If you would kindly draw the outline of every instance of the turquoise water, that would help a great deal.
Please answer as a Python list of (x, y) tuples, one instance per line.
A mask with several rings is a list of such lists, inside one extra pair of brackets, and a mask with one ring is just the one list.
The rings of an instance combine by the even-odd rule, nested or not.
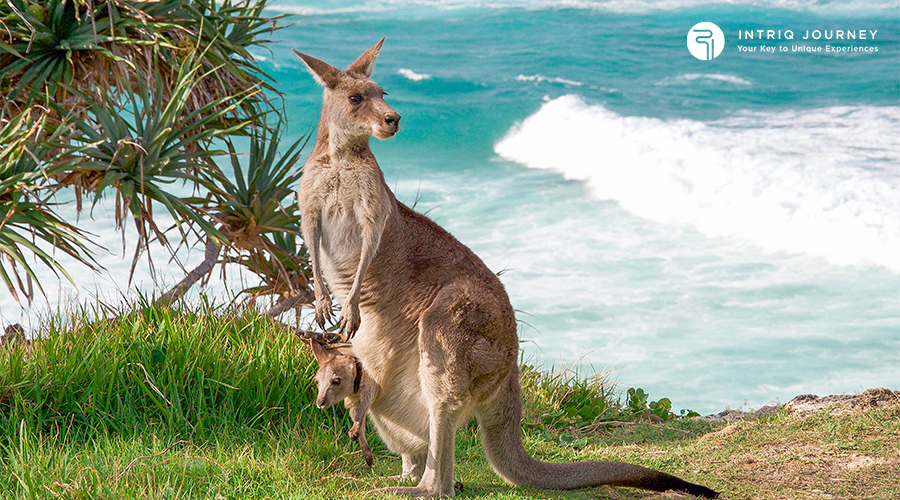
[[(403, 117), (400, 135), (372, 146), (397, 197), (437, 220), (500, 272), (521, 320), (525, 354), (537, 362), (565, 367), (580, 362), (598, 371), (613, 370), (622, 387), (643, 387), (653, 398), (670, 397), (675, 407), (705, 412), (790, 399), (799, 393), (840, 393), (900, 384), (900, 15), (897, 2), (748, 1), (725, 4), (701, 1), (420, 1), (312, 2), (281, 0), (272, 4), (277, 11), (301, 14), (259, 58), (285, 93), (292, 137), (303, 135), (316, 121), (322, 95), (291, 50), (296, 49), (343, 67), (383, 36), (387, 38), (373, 76), (389, 93), (387, 100)], [(726, 35), (724, 52), (712, 61), (698, 61), (686, 49), (687, 31), (701, 20), (716, 23)], [(801, 40), (807, 30), (877, 32), (865, 40)], [(794, 30), (794, 40), (738, 40), (739, 31)], [(829, 45), (876, 48), (877, 52), (808, 53), (793, 49)], [(95, 293), (126, 285), (113, 280), (97, 283)], [(786, 46), (785, 52), (763, 53), (761, 46)], [(17, 319), (3, 301), (3, 318)]]

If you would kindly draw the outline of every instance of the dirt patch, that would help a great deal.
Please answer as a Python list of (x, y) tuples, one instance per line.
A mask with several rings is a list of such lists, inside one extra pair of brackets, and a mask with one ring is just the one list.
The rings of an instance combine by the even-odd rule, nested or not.
[[(762, 488), (783, 492), (785, 498), (841, 498), (847, 495), (855, 498), (853, 484), (858, 477), (867, 477), (872, 474), (878, 475), (877, 468), (895, 470), (900, 464), (899, 460), (856, 453), (843, 456), (838, 456), (819, 445), (791, 440), (780, 440), (760, 447), (733, 462), (743, 469), (748, 480)], [(838, 486), (842, 483), (851, 489), (842, 491)]]
[(852, 454), (851, 456), (835, 458), (834, 467), (843, 471), (850, 471), (878, 465), (884, 465), (888, 463), (888, 460), (883, 458), (856, 454)]

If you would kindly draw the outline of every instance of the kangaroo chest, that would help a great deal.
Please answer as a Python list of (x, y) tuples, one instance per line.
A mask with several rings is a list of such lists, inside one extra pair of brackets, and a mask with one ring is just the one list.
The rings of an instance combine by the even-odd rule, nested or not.
[(351, 162), (337, 162), (317, 165), (304, 174), (298, 197), (305, 225), (314, 223), (306, 214), (317, 214), (319, 219), (321, 260), (322, 270), (333, 291), (340, 296), (352, 284), (358, 265), (366, 232), (383, 230), (384, 220), (389, 210), (390, 196), (384, 184), (380, 169), (376, 166)]

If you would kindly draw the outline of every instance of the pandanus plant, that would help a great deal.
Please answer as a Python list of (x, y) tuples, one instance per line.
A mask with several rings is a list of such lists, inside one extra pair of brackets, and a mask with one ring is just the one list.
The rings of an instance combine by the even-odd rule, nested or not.
[[(53, 247), (94, 269), (99, 269), (83, 231), (63, 220), (52, 210), (56, 192), (71, 189), (79, 212), (86, 196), (93, 205), (106, 196), (115, 200), (115, 221), (123, 236), (133, 228), (137, 235), (131, 273), (143, 256), (153, 270), (149, 247), (158, 242), (173, 258), (179, 246), (199, 241), (207, 247), (204, 262), (160, 300), (173, 301), (218, 263), (237, 262), (259, 276), (263, 284), (250, 290), (253, 296), (275, 294), (281, 311), (310, 300), (307, 265), (298, 237), (300, 220), (295, 203), (287, 201), (300, 175), (298, 164), (303, 138), (279, 154), (279, 135), (269, 124), (283, 124), (282, 108), (267, 96), (280, 97), (248, 49), (265, 45), (281, 17), (265, 17), (266, 0), (104, 0), (1, 0), (0, 11), (0, 111), (0, 256), (5, 258), (0, 277), (18, 299), (17, 291), (30, 301), (36, 276), (26, 255), (64, 275), (69, 276), (52, 253)], [(244, 168), (234, 143), (248, 140), (251, 148)]]
[(224, 236), (224, 241), (208, 236), (204, 260), (177, 285), (163, 296), (161, 300), (172, 301), (181, 296), (185, 290), (209, 273), (223, 252), (222, 262), (238, 264), (256, 274), (263, 281), (262, 285), (242, 290), (250, 295), (251, 303), (261, 295), (277, 295), (276, 305), (267, 312), (274, 316), (312, 301), (310, 271), (307, 252), (299, 243), (300, 217), (294, 197), (297, 183), (302, 173), (298, 167), (301, 151), (309, 136), (297, 140), (281, 155), (278, 150), (281, 136), (277, 130), (260, 129), (249, 138), (249, 155), (239, 155), (231, 141), (227, 143), (231, 165), (230, 176), (225, 172), (211, 169), (204, 172), (213, 200), (210, 220), (216, 221), (218, 232)]
[(63, 274), (70, 282), (75, 283), (56, 257), (56, 251), (63, 253), (93, 269), (97, 269), (98, 265), (91, 255), (83, 232), (61, 219), (53, 210), (53, 206), (47, 199), (47, 190), (41, 185), (45, 178), (39, 166), (39, 158), (44, 157), (48, 154), (47, 148), (35, 142), (35, 136), (44, 124), (32, 120), (27, 112), (22, 112), (5, 123), (0, 130), (0, 186), (0, 263), (0, 278), (18, 303), (23, 298), (30, 302), (34, 297), (35, 287), (43, 293), (40, 282), (27, 257), (31, 254), (36, 261), (50, 268), (58, 275)]

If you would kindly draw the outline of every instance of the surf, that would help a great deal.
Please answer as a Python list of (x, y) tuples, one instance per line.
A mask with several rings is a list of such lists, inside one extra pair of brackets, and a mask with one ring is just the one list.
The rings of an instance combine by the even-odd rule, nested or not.
[(878, 266), (900, 273), (900, 183), (896, 166), (900, 163), (900, 106), (848, 106), (792, 111), (741, 112), (712, 122), (621, 115), (571, 94), (545, 102), (538, 111), (513, 128), (494, 148), (497, 155), (531, 168), (554, 170), (567, 178), (585, 182), (596, 199), (615, 201), (633, 215), (665, 224), (691, 226), (710, 238), (726, 238), (752, 243), (767, 252), (784, 252), (817, 256), (837, 265)]

